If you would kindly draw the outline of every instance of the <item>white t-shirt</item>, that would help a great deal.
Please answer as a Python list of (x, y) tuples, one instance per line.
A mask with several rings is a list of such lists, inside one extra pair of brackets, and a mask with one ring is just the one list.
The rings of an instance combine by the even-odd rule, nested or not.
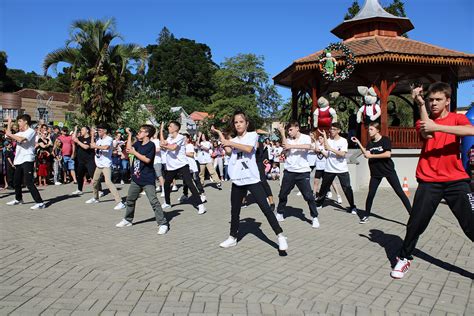
[(171, 150), (167, 150), (166, 159), (166, 164), (167, 170), (175, 170), (180, 168), (188, 164), (188, 161), (186, 156), (185, 139), (184, 135), (179, 134), (173, 139), (170, 134), (167, 139), (168, 144), (176, 144), (177, 148), (173, 151)]
[(277, 148), (276, 145), (273, 149), (272, 154), (273, 154), (274, 162), (280, 162), (280, 156), (283, 151), (283, 148), (279, 146)]
[[(302, 173), (311, 171), (310, 165), (307, 158), (308, 154), (308, 150), (304, 149), (290, 149), (287, 153), (287, 157), (285, 163), (285, 170), (291, 172)], [(298, 139), (287, 139), (288, 144), (297, 145), (311, 145), (311, 139), (309, 135), (301, 134)]]
[(212, 163), (211, 152), (212, 154), (211, 147), (212, 147), (210, 142), (208, 141), (202, 141), (200, 144), (200, 146), (204, 148), (209, 149), (209, 151), (206, 151), (202, 149), (199, 149), (198, 153), (198, 157), (197, 159), (200, 164), (203, 164)]
[[(154, 165), (155, 164), (162, 163), (162, 150), (161, 150), (157, 152), (155, 151)], [(160, 140), (158, 139), (152, 139), (151, 141), (155, 144), (155, 148), (158, 149), (160, 149)]]
[(95, 149), (95, 162), (97, 167), (100, 168), (107, 168), (111, 166), (112, 164), (112, 151), (113, 141), (112, 137), (106, 135), (104, 138), (100, 138), (96, 140), (96, 145), (99, 146), (109, 146), (109, 150), (105, 150)]
[(268, 160), (273, 161), (274, 157), (273, 151), (273, 147), (270, 145), (267, 146)]
[(232, 149), (232, 153), (230, 157), (228, 168), (228, 172), (231, 179), (234, 184), (240, 186), (257, 183), (260, 182), (260, 176), (256, 162), (255, 154), (259, 135), (255, 132), (248, 132), (242, 137), (237, 136), (231, 140), (231, 141), (236, 143), (253, 146), (253, 149), (251, 153), (246, 153), (234, 148)]
[(279, 174), (280, 172), (280, 168), (279, 167), (275, 167), (271, 169), (271, 173), (274, 174)]
[(229, 164), (230, 156), (226, 154), (224, 154), (224, 160), (223, 164), (226, 165), (228, 165)]
[(19, 132), (14, 135), (20, 136), (25, 138), (25, 142), (17, 142), (16, 150), (14, 160), (14, 165), (19, 165), (25, 162), (35, 162), (35, 139), (36, 133), (31, 127), (26, 130), (21, 132)]
[[(324, 153), (317, 153), (316, 156), (315, 169), (318, 170), (325, 170), (327, 158), (322, 154)], [(325, 152), (323, 144), (319, 144), (319, 142), (315, 144), (318, 148), (318, 149)]]
[[(193, 173), (198, 172), (198, 169), (196, 161), (194, 158), (194, 156), (192, 157), (187, 156), (188, 164), (189, 164), (189, 168), (192, 174)], [(195, 153), (195, 149), (193, 144), (189, 143), (187, 145), (186, 143), (185, 150), (186, 154), (189, 153)]]
[[(325, 169), (325, 172), (337, 173), (341, 173), (348, 172), (348, 168), (347, 161), (345, 157), (336, 156), (336, 154), (329, 151)], [(346, 139), (341, 136), (337, 141), (332, 139), (328, 139), (328, 145), (333, 148), (339, 151), (343, 151), (348, 152), (348, 143)]]
[(316, 166), (315, 165), (317, 159), (317, 155), (315, 151), (314, 150), (316, 147), (316, 143), (312, 143), (311, 146), (312, 149), (308, 151), (307, 157), (310, 167)]

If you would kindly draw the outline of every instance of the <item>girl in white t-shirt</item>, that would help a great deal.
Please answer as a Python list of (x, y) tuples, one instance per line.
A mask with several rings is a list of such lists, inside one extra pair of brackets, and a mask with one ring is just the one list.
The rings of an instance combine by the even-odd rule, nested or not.
[(207, 169), (209, 173), (211, 178), (216, 184), (218, 189), (221, 190), (222, 188), (220, 179), (213, 165), (211, 154), (212, 152), (212, 147), (211, 143), (207, 139), (204, 133), (199, 132), (197, 140), (196, 145), (198, 149), (198, 161), (200, 165), (200, 179), (202, 184), (204, 184), (205, 178), (205, 170)]
[(230, 236), (219, 246), (225, 248), (236, 246), (237, 242), (240, 219), (240, 214), (243, 198), (247, 195), (247, 191), (251, 192), (260, 208), (263, 212), (275, 233), (278, 237), (279, 250), (284, 251), (288, 249), (287, 238), (283, 235), (283, 231), (278, 222), (267, 201), (265, 192), (261, 183), (255, 155), (258, 141), (258, 134), (255, 132), (248, 132), (247, 130), (249, 123), (246, 114), (237, 110), (231, 120), (233, 132), (236, 137), (230, 140), (225, 138), (222, 132), (212, 127), (210, 131), (218, 133), (218, 134), (227, 154), (231, 156), (228, 167), (230, 177), (232, 181), (231, 196), (231, 217)]
[[(202, 202), (206, 201), (206, 197), (204, 194), (204, 189), (200, 181), (199, 174), (199, 170), (195, 158), (195, 147), (191, 138), (190, 134), (185, 133), (184, 135), (186, 140), (186, 145), (185, 150), (189, 165), (189, 168), (195, 185), (201, 195), (201, 200)], [(188, 187), (184, 182), (183, 187), (183, 195), (180, 199), (181, 202), (188, 199)]]

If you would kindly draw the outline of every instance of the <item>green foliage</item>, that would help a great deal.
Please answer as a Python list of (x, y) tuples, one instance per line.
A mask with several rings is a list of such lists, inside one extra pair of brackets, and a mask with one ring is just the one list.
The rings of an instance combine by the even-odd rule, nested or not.
[(57, 63), (64, 62), (70, 64), (72, 80), (71, 93), (76, 103), (81, 103), (81, 112), (96, 124), (114, 122), (120, 115), (120, 111), (124, 100), (126, 88), (131, 76), (127, 67), (132, 60), (138, 62), (138, 72), (143, 70), (146, 57), (146, 51), (135, 44), (126, 44), (112, 45), (113, 41), (122, 37), (115, 30), (115, 20), (109, 20), (80, 20), (72, 22), (70, 38), (67, 42), (66, 47), (60, 48), (48, 54), (43, 63), (43, 68), (46, 74), (49, 68), (56, 69)]
[(71, 72), (71, 67), (65, 67), (62, 72), (58, 73), (56, 77), (54, 78), (47, 76), (47, 80), (40, 84), (39, 89), (41, 90), (58, 92), (69, 93), (71, 88), (72, 83)]
[(353, 18), (360, 10), (360, 7), (357, 0), (354, 0), (351, 6), (351, 7), (348, 8), (348, 12), (345, 14), (344, 19), (344, 20), (348, 20)]
[(9, 76), (8, 71), (8, 69), (6, 65), (8, 61), (8, 58), (6, 52), (2, 51), (0, 51), (0, 91), (5, 92), (12, 92), (18, 90), (18, 88), (13, 79)]
[(176, 100), (177, 104), (182, 102), (184, 110), (190, 114), (198, 105), (197, 103), (206, 104), (210, 102), (210, 98), (215, 89), (212, 84), (212, 78), (217, 67), (212, 60), (211, 50), (206, 44), (196, 43), (195, 41), (187, 39), (175, 39), (168, 29), (164, 28), (161, 32), (158, 41), (158, 45), (151, 45), (147, 47), (150, 54), (148, 65), (148, 71), (146, 75), (146, 80), (149, 86), (160, 92), (161, 96), (168, 97), (172, 100)]

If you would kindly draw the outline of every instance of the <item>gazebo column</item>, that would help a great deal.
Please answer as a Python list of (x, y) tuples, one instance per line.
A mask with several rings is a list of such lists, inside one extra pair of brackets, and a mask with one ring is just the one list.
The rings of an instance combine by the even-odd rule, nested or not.
[(444, 73), (443, 75), (442, 73), (441, 79), (442, 81), (448, 83), (450, 86), (452, 91), (451, 95), (450, 106), (449, 112), (456, 112), (457, 108), (457, 94), (458, 84), (456, 76), (452, 74), (448, 74)]
[[(374, 84), (374, 89), (378, 96), (380, 100), (381, 116), (381, 131), (382, 135), (388, 136), (388, 100), (391, 93), (397, 85), (397, 82), (389, 83), (387, 79), (383, 78), (378, 86)], [(364, 134), (367, 136), (367, 133)]]
[(318, 108), (317, 98), (318, 100), (318, 91), (317, 82), (315, 81), (313, 81), (311, 94), (312, 102), (310, 117), (310, 125), (311, 123), (310, 129), (311, 131), (314, 127), (314, 114), (313, 116), (314, 111)]
[(293, 120), (297, 120), (298, 116), (298, 89), (294, 88), (291, 89), (292, 93), (292, 100), (291, 107), (292, 105), (291, 119)]

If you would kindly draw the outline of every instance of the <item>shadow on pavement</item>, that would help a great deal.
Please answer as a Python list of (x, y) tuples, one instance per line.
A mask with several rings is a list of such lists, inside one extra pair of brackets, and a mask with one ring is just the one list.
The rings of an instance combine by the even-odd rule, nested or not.
[[(286, 206), (285, 208), (284, 215), (285, 218), (291, 217), (295, 217), (299, 219), (304, 222), (310, 223), (311, 225), (312, 221), (312, 220), (307, 218), (304, 213), (302, 208), (295, 208), (290, 206)], [(308, 212), (309, 214), (309, 209)]]
[[(375, 229), (371, 229), (368, 236), (361, 234), (359, 236), (366, 238), (370, 241), (378, 244), (385, 249), (386, 255), (390, 261), (392, 269), (396, 264), (397, 260), (396, 257), (400, 248), (401, 248), (403, 241), (398, 235), (387, 234), (382, 231)], [(418, 249), (415, 249), (414, 256), (435, 265), (448, 271), (450, 271), (469, 278), (474, 280), (474, 273), (468, 271), (441, 260), (430, 255)]]
[(239, 242), (248, 234), (252, 234), (261, 240), (265, 242), (274, 248), (278, 249), (278, 244), (274, 241), (268, 238), (263, 232), (260, 227), (263, 224), (259, 222), (254, 221), (256, 220), (252, 218), (245, 218), (240, 220), (238, 242)]
[[(168, 212), (164, 211), (164, 214), (168, 222), (168, 224), (170, 224), (172, 220), (176, 217), (180, 215), (180, 213), (184, 211), (185, 210), (179, 209), (175, 210), (173, 210)], [(136, 222), (133, 223), (133, 225), (143, 224), (145, 223), (152, 222), (156, 221), (156, 217), (152, 217), (150, 218)]]
[(52, 206), (53, 204), (61, 202), (65, 200), (72, 199), (80, 197), (80, 195), (76, 195), (66, 194), (64, 195), (56, 196), (50, 199), (45, 201), (48, 207)]

